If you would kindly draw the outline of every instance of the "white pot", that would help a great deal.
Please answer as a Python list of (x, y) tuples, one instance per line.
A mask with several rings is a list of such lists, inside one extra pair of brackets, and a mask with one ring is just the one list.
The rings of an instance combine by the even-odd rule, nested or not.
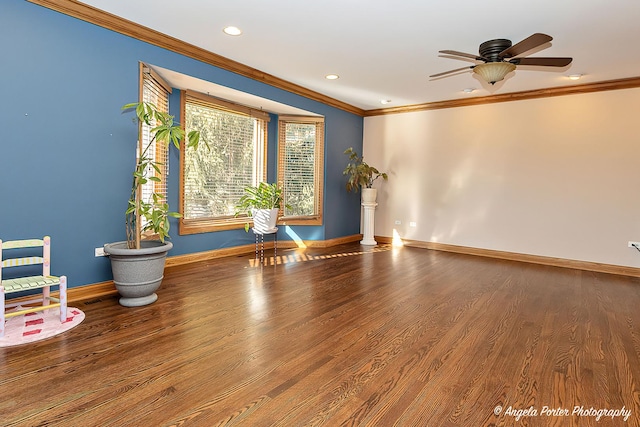
[(362, 193), (361, 197), (362, 203), (374, 203), (376, 202), (377, 194), (377, 189), (373, 188), (362, 188)]
[(278, 216), (279, 208), (274, 208), (272, 209), (262, 209), (252, 210), (252, 214), (254, 226), (254, 230), (259, 233), (269, 233), (275, 231)]

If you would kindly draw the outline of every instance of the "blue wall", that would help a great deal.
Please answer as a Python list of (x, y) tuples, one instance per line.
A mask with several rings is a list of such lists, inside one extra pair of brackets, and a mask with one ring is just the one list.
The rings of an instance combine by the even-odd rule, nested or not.
[[(322, 240), (357, 234), (359, 230), (359, 197), (345, 191), (342, 170), (347, 160), (342, 151), (351, 146), (362, 152), (363, 118), (358, 116), (232, 73), (21, 0), (2, 0), (0, 7), (0, 37), (3, 41), (3, 57), (0, 61), (2, 135), (0, 145), (0, 239), (7, 240), (48, 235), (52, 237), (52, 274), (67, 274), (71, 288), (112, 279), (108, 258), (94, 258), (94, 248), (109, 242), (124, 240), (124, 216), (134, 162), (137, 127), (130, 114), (121, 114), (119, 107), (138, 98), (138, 63), (142, 61), (324, 115), (326, 129), (324, 226), (294, 226), (293, 230), (303, 239)], [(177, 223), (173, 223), (171, 237), (175, 247), (169, 256), (252, 243), (253, 239), (242, 230), (179, 236)], [(177, 210), (179, 153), (174, 149), (170, 154), (169, 199), (172, 207)], [(275, 174), (275, 140), (271, 140), (269, 151), (269, 175)], [(170, 100), (173, 113), (178, 103), (178, 96), (176, 90)]]

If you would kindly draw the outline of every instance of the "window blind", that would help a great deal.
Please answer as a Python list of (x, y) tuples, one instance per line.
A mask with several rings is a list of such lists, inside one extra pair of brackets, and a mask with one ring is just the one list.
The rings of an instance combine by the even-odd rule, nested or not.
[[(151, 131), (155, 124), (153, 121), (151, 126), (142, 123), (140, 132), (141, 138), (139, 149), (138, 156), (148, 147), (147, 156), (153, 158), (160, 163), (160, 175), (153, 167), (148, 167), (145, 173), (145, 177), (147, 177), (163, 175), (161, 182), (148, 181), (142, 187), (142, 196), (144, 201), (149, 203), (153, 201), (153, 194), (155, 193), (161, 196), (162, 200), (166, 200), (167, 196), (167, 189), (166, 184), (168, 172), (168, 149), (167, 145), (161, 142), (153, 141)], [(170, 89), (169, 85), (165, 82), (145, 64), (141, 64), (141, 101), (154, 104), (160, 111), (169, 113), (169, 103), (168, 96)]]
[(183, 217), (185, 221), (194, 220), (232, 218), (235, 213), (235, 206), (243, 194), (245, 186), (254, 186), (265, 179), (266, 124), (269, 115), (258, 111), (254, 113), (229, 103), (223, 103), (187, 93), (185, 101), (185, 131), (200, 130), (201, 139), (208, 143), (210, 150), (186, 150), (183, 154)]

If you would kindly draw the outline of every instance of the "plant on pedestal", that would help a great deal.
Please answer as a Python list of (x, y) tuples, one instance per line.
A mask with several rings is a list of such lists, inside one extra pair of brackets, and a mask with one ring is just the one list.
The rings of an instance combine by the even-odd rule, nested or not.
[(374, 212), (376, 204), (377, 193), (377, 189), (372, 188), (373, 182), (380, 178), (386, 181), (388, 179), (388, 175), (374, 167), (369, 165), (350, 147), (343, 153), (349, 156), (349, 161), (342, 174), (348, 176), (346, 187), (347, 191), (355, 191), (362, 190), (362, 205), (364, 209), (362, 219), (362, 228), (363, 238), (360, 243), (364, 245), (377, 245), (373, 235), (374, 221)]
[[(365, 193), (372, 193), (373, 197), (373, 202), (375, 202), (375, 196), (376, 190), (372, 188), (373, 182), (380, 178), (386, 181), (388, 177), (387, 173), (381, 172), (376, 168), (367, 164), (362, 157), (360, 157), (351, 147), (344, 151), (344, 153), (349, 156), (349, 161), (342, 174), (348, 176), (346, 184), (346, 188), (349, 192), (353, 191), (356, 192), (361, 188), (363, 201), (369, 200), (370, 194), (365, 195)], [(366, 189), (370, 189), (372, 191), (364, 190)]]

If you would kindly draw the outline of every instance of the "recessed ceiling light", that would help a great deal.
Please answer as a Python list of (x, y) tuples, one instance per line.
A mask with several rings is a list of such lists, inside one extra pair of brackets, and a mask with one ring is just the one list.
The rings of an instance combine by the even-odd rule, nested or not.
[(389, 104), (393, 101), (388, 99), (384, 99), (380, 101), (382, 105), (383, 104)]
[(573, 74), (568, 76), (570, 78), (568, 79), (574, 80), (578, 80), (584, 75), (580, 74)]
[(238, 27), (232, 26), (228, 26), (224, 28), (223, 31), (225, 34), (233, 36), (237, 36), (242, 34), (242, 29), (241, 31)]
[(471, 93), (475, 91), (477, 89), (473, 88), (466, 88), (462, 90), (465, 93)]
[(327, 74), (329, 75), (325, 75), (325, 78), (329, 80), (335, 80), (339, 78), (340, 77), (336, 74)]

